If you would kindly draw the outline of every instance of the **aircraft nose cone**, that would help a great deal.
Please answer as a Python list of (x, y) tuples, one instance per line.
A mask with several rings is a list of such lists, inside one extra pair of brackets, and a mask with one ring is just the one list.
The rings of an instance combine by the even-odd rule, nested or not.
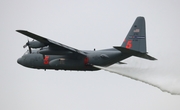
[(17, 61), (18, 64), (23, 64), (21, 63), (21, 59), (20, 57)]

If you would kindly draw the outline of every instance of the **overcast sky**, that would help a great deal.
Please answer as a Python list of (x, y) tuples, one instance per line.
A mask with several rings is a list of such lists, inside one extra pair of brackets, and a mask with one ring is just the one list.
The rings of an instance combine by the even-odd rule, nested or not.
[[(158, 68), (163, 72), (156, 74), (163, 74), (164, 71), (168, 71), (171, 74), (179, 74), (180, 57), (179, 44), (180, 38), (179, 34), (180, 18), (180, 10), (179, 6), (180, 2), (177, 0), (153, 0), (149, 1), (143, 0), (133, 0), (131, 1), (123, 0), (56, 0), (10, 0), (0, 0), (0, 38), (1, 36), (0, 45), (1, 45), (0, 52), (1, 63), (0, 64), (0, 110), (121, 110), (180, 110), (180, 96), (176, 95), (172, 95), (157, 88), (141, 82), (102, 70), (94, 72), (59, 71), (49, 70), (46, 71), (26, 68), (17, 64), (17, 59), (22, 56), (27, 49), (23, 49), (22, 47), (27, 41), (27, 37), (15, 32), (15, 30), (21, 29), (29, 31), (59, 42), (75, 48), (84, 50), (88, 49), (93, 50), (93, 48), (99, 49), (110, 48), (113, 46), (121, 45), (132, 24), (137, 16), (144, 16), (146, 20), (147, 47), (149, 54), (157, 58), (159, 60), (149, 64), (158, 65)], [(131, 62), (133, 62), (133, 58), (130, 58)], [(180, 80), (178, 76), (176, 80)]]

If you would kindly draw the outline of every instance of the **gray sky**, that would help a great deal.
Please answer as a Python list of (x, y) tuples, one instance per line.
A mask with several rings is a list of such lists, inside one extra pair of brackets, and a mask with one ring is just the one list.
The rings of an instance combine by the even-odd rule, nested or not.
[(67, 45), (80, 49), (99, 49), (110, 48), (121, 44), (132, 24), (137, 16), (144, 16), (146, 20), (147, 38), (147, 45), (149, 54), (159, 59), (156, 63), (151, 63), (158, 65), (158, 67), (162, 69), (162, 72), (167, 71), (174, 74), (178, 74), (180, 71), (179, 67), (180, 63), (180, 52), (178, 51), (180, 38), (179, 35), (180, 17), (179, 6), (180, 2), (177, 0), (153, 0), (149, 1), (141, 0), (132, 1), (122, 0), (93, 0), (89, 1), (85, 0), (67, 1), (59, 0), (44, 1), (30, 0), (0, 0), (0, 30), (1, 59), (0, 68), (0, 110), (55, 110), (59, 109), (68, 110), (133, 110), (180, 110), (180, 96), (170, 94), (159, 90), (159, 89), (141, 82), (137, 81), (105, 71), (87, 72), (65, 71), (55, 71), (51, 70), (47, 71), (30, 69), (18, 65), (16, 61), (26, 50), (21, 47), (27, 42), (27, 37), (21, 35), (14, 30), (21, 29), (27, 30)]

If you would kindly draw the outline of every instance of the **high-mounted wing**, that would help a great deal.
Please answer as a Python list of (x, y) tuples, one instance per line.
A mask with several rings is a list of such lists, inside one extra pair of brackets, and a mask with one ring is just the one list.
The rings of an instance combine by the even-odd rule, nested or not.
[(86, 53), (77, 49), (70, 47), (60, 43), (54, 41), (40, 36), (30, 32), (23, 30), (15, 30), (18, 32), (32, 38), (33, 39), (34, 39), (46, 45), (49, 45), (50, 48), (52, 48), (60, 50), (65, 50), (70, 51), (74, 53), (80, 54), (81, 55), (86, 56)]

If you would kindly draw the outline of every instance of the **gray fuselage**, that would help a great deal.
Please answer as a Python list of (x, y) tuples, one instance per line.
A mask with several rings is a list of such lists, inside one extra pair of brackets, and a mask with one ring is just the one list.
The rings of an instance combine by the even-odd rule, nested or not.
[[(63, 50), (61, 55), (43, 55), (39, 53), (40, 49), (38, 50), (32, 50), (32, 54), (31, 52), (30, 54), (28, 50), (22, 57), (17, 60), (18, 63), (26, 67), (40, 69), (51, 69), (60, 70), (58, 69), (65, 70), (91, 70), (89, 71), (96, 70), (100, 70), (97, 68), (93, 67), (93, 65), (104, 66), (108, 66), (117, 62), (127, 57), (127, 55), (125, 56), (119, 51), (113, 48), (112, 49), (108, 49), (96, 51), (83, 51), (87, 53), (87, 57), (81, 56), (75, 54), (70, 52), (64, 52)], [(60, 51), (59, 53), (61, 53)]]

